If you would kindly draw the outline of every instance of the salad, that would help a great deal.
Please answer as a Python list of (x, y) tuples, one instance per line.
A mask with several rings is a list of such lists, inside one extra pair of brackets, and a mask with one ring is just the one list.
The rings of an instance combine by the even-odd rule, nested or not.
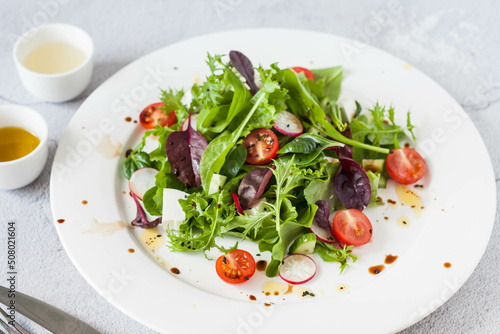
[(254, 68), (248, 57), (237, 51), (231, 51), (228, 56), (208, 54), (207, 64), (211, 70), (204, 83), (192, 85), (190, 104), (183, 104), (183, 90), (162, 90), (161, 101), (145, 108), (140, 115), (140, 123), (146, 130), (140, 143), (129, 152), (123, 167), (138, 211), (132, 225), (144, 228), (155, 228), (161, 223), (168, 238), (168, 247), (175, 252), (205, 252), (216, 247), (223, 253), (216, 262), (216, 272), (227, 283), (241, 283), (249, 280), (255, 271), (255, 260), (249, 252), (234, 247), (227, 249), (218, 244), (218, 238), (229, 236), (258, 243), (259, 250), (271, 252), (271, 260), (265, 270), (268, 277), (280, 275), (287, 282), (297, 284), (306, 282), (314, 276), (316, 265), (307, 254), (317, 253), (325, 262), (338, 262), (342, 271), (357, 258), (352, 249), (369, 242), (374, 232), (370, 219), (362, 212), (365, 208), (382, 204), (377, 194), (389, 177), (402, 184), (411, 184), (421, 179), (426, 171), (425, 161), (413, 148), (401, 145), (414, 136), (409, 112), (406, 124), (396, 125), (394, 108), (377, 104), (365, 111), (356, 100), (354, 110), (348, 110), (338, 102), (343, 74), (342, 66), (310, 70), (300, 67), (280, 68), (276, 62), (268, 68)]

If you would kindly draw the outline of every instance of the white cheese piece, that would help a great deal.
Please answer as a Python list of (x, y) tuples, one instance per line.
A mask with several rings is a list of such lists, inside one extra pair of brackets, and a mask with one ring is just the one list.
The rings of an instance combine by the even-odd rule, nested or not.
[(333, 164), (339, 162), (339, 159), (331, 157), (325, 157), (324, 159)]
[(150, 153), (159, 147), (159, 138), (160, 137), (151, 135), (147, 137), (146, 137), (144, 146), (142, 149), (143, 152)]
[(266, 202), (266, 198), (264, 197), (262, 198), (259, 199), (259, 200), (253, 207), (246, 210), (244, 210), (245, 215), (256, 215), (258, 211), (263, 211), (265, 207), (264, 201), (265, 202)]
[(185, 218), (185, 214), (178, 200), (187, 198), (188, 194), (182, 191), (176, 189), (164, 188), (163, 191), (163, 210), (162, 223), (165, 229), (167, 229), (167, 225), (170, 230), (178, 230), (181, 224), (183, 223)]

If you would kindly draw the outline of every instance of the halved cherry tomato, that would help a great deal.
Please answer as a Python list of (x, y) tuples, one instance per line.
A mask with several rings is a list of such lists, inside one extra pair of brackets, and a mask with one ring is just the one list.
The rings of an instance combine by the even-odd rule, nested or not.
[(313, 80), (314, 82), (314, 77), (313, 73), (309, 70), (305, 68), (301, 67), (292, 67), (291, 69), (297, 73), (299, 73), (303, 72), (307, 78)]
[(356, 209), (350, 209), (337, 212), (334, 217), (332, 227), (332, 231), (335, 237), (340, 242), (346, 245), (360, 246), (368, 243), (372, 236), (373, 230), (371, 222), (364, 213)]
[(256, 165), (260, 165), (267, 164), (275, 157), (279, 149), (279, 145), (277, 136), (270, 129), (264, 128), (260, 128), (254, 130), (248, 135), (244, 138), (243, 144), (247, 149), (247, 155), (246, 162), (250, 164)]
[(164, 106), (164, 102), (158, 102), (160, 103), (155, 103), (148, 106), (142, 111), (139, 117), (140, 123), (144, 128), (148, 130), (150, 129), (154, 129), (158, 123), (163, 127), (167, 126), (168, 127), (172, 126), (176, 121), (176, 116), (175, 111), (171, 111), (167, 116), (164, 111), (159, 108)]
[(396, 181), (402, 184), (410, 184), (416, 182), (422, 178), (426, 171), (426, 165), (425, 161), (418, 152), (411, 148), (406, 147), (404, 148), (391, 150), (387, 158), (386, 166), (389, 176)]
[(219, 257), (216, 262), (216, 271), (220, 278), (227, 283), (232, 284), (237, 284), (242, 283), (250, 279), (255, 272), (256, 267), (254, 258), (249, 252), (237, 249)]

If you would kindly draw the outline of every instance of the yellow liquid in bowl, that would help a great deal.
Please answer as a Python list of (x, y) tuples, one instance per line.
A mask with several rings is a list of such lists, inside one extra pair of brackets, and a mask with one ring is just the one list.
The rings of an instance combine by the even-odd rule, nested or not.
[(67, 72), (77, 67), (83, 63), (85, 59), (85, 54), (80, 50), (68, 44), (62, 43), (49, 43), (40, 46), (31, 51), (25, 58), (23, 63), (26, 68), (32, 71), (44, 74), (55, 74)]
[(23, 157), (27, 155), (36, 149), (40, 142), (40, 139), (28, 131), (21, 128), (13, 127), (5, 127), (0, 129), (0, 162), (12, 161)]

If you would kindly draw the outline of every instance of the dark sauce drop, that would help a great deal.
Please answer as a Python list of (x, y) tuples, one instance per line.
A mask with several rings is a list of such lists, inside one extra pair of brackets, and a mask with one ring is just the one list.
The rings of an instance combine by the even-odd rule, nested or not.
[(256, 269), (259, 271), (265, 271), (267, 266), (267, 261), (263, 260), (259, 260), (256, 264)]
[(378, 265), (374, 266), (373, 266), (369, 268), (368, 269), (369, 273), (374, 274), (372, 275), (377, 275), (381, 273), (385, 268), (385, 266), (383, 265)]
[(386, 264), (391, 264), (395, 262), (398, 258), (398, 256), (397, 255), (393, 255), (389, 254), (388, 256), (387, 254), (384, 262)]
[(272, 305), (269, 303), (265, 303), (263, 304), (267, 307), (270, 307)]
[(451, 268), (452, 264), (451, 266), (451, 263), (447, 262), (445, 264), (444, 262), (444, 267), (447, 268)]
[(88, 201), (84, 200), (82, 202), (83, 205), (87, 205), (88, 203)]
[(250, 300), (255, 301), (257, 300), (255, 296), (254, 295), (250, 295), (249, 298)]
[(125, 120), (127, 122), (131, 122), (132, 120), (132, 118), (130, 117), (126, 117)]
[(132, 248), (129, 248), (128, 251), (129, 253), (133, 253), (136, 251)]
[(64, 219), (60, 219), (56, 221), (60, 224), (61, 224), (65, 222), (65, 220)]
[(171, 270), (172, 273), (177, 275), (180, 274), (180, 270), (178, 268), (174, 267), (172, 267)]

